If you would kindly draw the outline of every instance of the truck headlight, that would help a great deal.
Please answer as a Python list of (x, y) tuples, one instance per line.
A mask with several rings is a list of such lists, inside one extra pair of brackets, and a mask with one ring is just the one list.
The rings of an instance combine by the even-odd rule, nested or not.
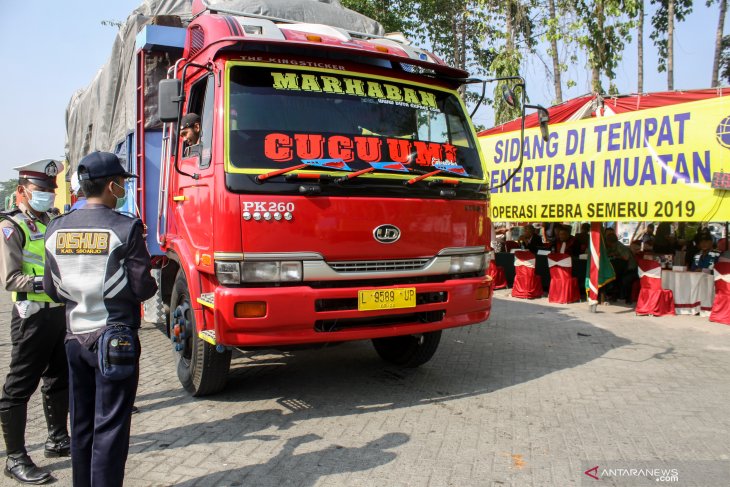
[(253, 282), (293, 282), (302, 280), (302, 263), (298, 261), (270, 261), (262, 262), (253, 261), (249, 262), (243, 262), (242, 267), (242, 282), (250, 283)]
[(486, 258), (485, 253), (478, 253), (480, 254), (457, 255), (451, 256), (451, 263), (449, 271), (450, 274), (455, 274), (479, 272), (483, 272), (486, 268)]
[(220, 284), (241, 284), (240, 262), (215, 261), (215, 268), (216, 276)]

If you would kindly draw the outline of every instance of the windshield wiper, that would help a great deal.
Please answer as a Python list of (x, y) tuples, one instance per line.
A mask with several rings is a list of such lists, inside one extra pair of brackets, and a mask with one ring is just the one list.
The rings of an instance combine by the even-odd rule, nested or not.
[(388, 162), (368, 162), (371, 167), (351, 173), (345, 176), (339, 178), (334, 182), (341, 183), (353, 179), (363, 174), (366, 174), (377, 170), (407, 173), (411, 172), (403, 163), (392, 161)]
[[(464, 167), (457, 164), (438, 164), (438, 163), (433, 166), (436, 170), (422, 174), (411, 179), (405, 182), (407, 185), (411, 185), (428, 178), (443, 173), (456, 175), (464, 177), (471, 177), (467, 172)], [(444, 184), (448, 184), (453, 181), (459, 181), (452, 179), (445, 179), (441, 180)]]
[(272, 171), (264, 174), (258, 175), (254, 178), (257, 183), (262, 183), (271, 178), (277, 176), (308, 167), (326, 170), (332, 170), (353, 171), (342, 159), (311, 159), (309, 160), (301, 160), (302, 164), (297, 165)]

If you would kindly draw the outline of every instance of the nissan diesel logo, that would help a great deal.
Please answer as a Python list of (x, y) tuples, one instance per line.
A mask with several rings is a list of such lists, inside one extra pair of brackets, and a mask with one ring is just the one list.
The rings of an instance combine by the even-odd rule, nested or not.
[(376, 240), (381, 243), (387, 244), (396, 242), (400, 237), (401, 233), (398, 227), (390, 224), (385, 224), (377, 227), (373, 230), (373, 235)]

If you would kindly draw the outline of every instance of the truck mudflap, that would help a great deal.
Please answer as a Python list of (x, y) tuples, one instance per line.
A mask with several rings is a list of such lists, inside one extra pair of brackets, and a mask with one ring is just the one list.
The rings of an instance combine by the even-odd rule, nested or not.
[[(322, 289), (305, 286), (278, 288), (241, 288), (219, 287), (212, 293), (199, 297), (198, 301), (207, 312), (212, 311), (214, 318), (214, 330), (204, 330), (199, 333), (200, 338), (213, 345), (241, 347), (260, 347), (357, 340), (403, 335), (418, 334), (448, 328), (476, 324), (488, 319), (491, 309), (493, 287), (491, 278), (483, 277), (449, 280), (443, 282), (400, 286), (366, 286), (347, 288), (330, 288)], [(365, 289), (392, 289), (396, 287), (416, 288), (417, 302), (415, 307), (370, 311), (358, 311), (358, 291)], [(262, 316), (253, 318), (237, 318), (237, 306), (243, 303), (262, 307)]]

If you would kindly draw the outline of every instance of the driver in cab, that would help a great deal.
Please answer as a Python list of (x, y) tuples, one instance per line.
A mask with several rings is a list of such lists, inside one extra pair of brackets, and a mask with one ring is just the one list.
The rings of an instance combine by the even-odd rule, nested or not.
[(185, 115), (181, 120), (181, 129), (180, 134), (185, 143), (184, 156), (186, 158), (195, 155), (193, 148), (199, 145), (200, 141), (201, 128), (200, 123), (200, 116), (197, 114), (192, 112)]

